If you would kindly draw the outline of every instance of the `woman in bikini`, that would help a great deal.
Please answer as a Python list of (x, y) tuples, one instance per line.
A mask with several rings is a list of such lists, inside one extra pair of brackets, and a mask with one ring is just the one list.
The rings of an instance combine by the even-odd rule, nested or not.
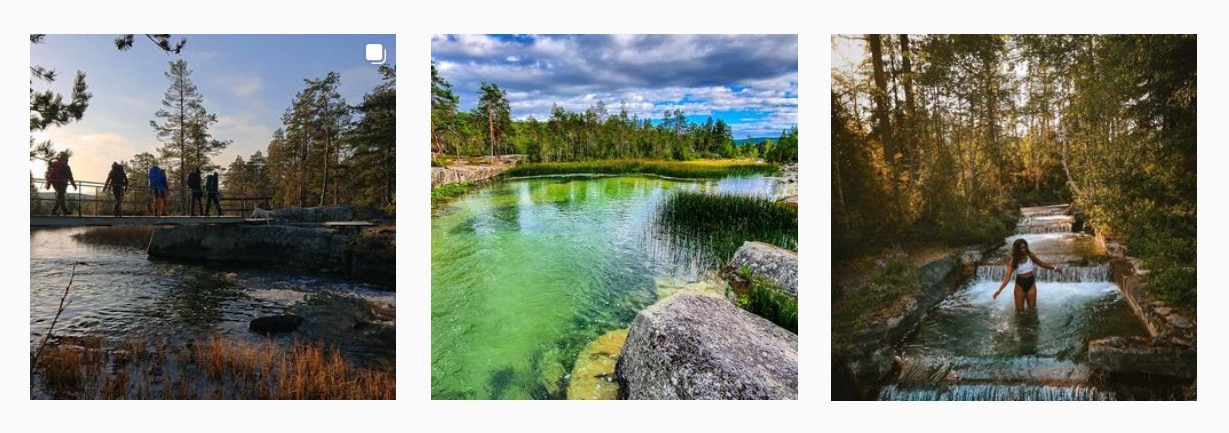
[(1010, 281), (1013, 271), (1016, 275), (1016, 280), (1014, 294), (1016, 311), (1022, 311), (1026, 303), (1029, 309), (1036, 309), (1036, 288), (1034, 272), (1036, 267), (1053, 270), (1061, 274), (1063, 271), (1042, 261), (1030, 251), (1027, 241), (1018, 238), (1013, 244), (1012, 251), (1007, 260), (1007, 267), (1005, 275), (999, 288), (994, 292), (993, 299), (997, 299), (997, 297)]

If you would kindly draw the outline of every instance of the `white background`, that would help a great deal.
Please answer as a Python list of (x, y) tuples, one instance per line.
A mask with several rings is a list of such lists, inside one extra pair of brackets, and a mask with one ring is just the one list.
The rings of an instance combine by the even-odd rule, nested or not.
[[(846, 429), (877, 431), (1113, 431), (1178, 430), (1222, 424), (1216, 410), (1224, 411), (1224, 374), (1215, 362), (1224, 352), (1224, 320), (1215, 309), (1224, 298), (1215, 263), (1228, 258), (1218, 218), (1203, 218), (1198, 235), (1206, 246), (1199, 261), (1202, 347), (1198, 402), (1043, 402), (980, 403), (830, 402), (830, 250), (829, 67), (831, 33), (1199, 33), (1201, 148), (1199, 179), (1205, 208), (1219, 217), (1221, 189), (1228, 177), (1214, 165), (1229, 153), (1219, 138), (1224, 108), (1225, 24), (1210, 7), (1183, 1), (1152, 3), (1123, 1), (1094, 7), (1071, 1), (1029, 1), (990, 6), (988, 2), (887, 1), (838, 3), (765, 0), (743, 1), (604, 1), (302, 2), (213, 1), (201, 2), (99, 2), (83, 6), (74, 1), (6, 3), (2, 19), (0, 86), (0, 196), (0, 261), (6, 282), (0, 300), (0, 403), (9, 425), (5, 430), (198, 431), (350, 431), (374, 429), (393, 431), (774, 431)], [(708, 402), (430, 401), (430, 280), (428, 180), (428, 71), (431, 33), (782, 33), (799, 35), (800, 229), (801, 291), (799, 400), (782, 402)], [(400, 71), (398, 188), (400, 192), (398, 255), (398, 401), (234, 401), (78, 402), (29, 400), (29, 259), (27, 194), (29, 33), (134, 33), (396, 33)]]

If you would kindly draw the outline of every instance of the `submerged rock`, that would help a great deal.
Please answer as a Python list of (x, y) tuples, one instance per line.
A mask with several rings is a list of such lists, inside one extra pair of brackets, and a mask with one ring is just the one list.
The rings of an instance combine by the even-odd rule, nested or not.
[(286, 333), (295, 331), (304, 321), (303, 317), (295, 315), (280, 315), (278, 316), (270, 316), (258, 318), (251, 321), (249, 325), (249, 330), (263, 334), (278, 333)]
[(613, 400), (618, 398), (619, 387), (615, 379), (616, 364), (627, 338), (628, 329), (620, 329), (608, 332), (586, 346), (577, 359), (571, 374), (567, 394), (568, 400)]
[(690, 293), (680, 293), (655, 304), (639, 313), (630, 327), (626, 343), (616, 365), (616, 375), (622, 396), (628, 399), (797, 399), (797, 351), (798, 339), (796, 335), (764, 319), (740, 309), (724, 298)]
[(1088, 363), (1109, 373), (1147, 374), (1192, 379), (1196, 377), (1196, 352), (1189, 346), (1169, 342), (1162, 338), (1126, 337), (1111, 337), (1090, 342), (1088, 346)]

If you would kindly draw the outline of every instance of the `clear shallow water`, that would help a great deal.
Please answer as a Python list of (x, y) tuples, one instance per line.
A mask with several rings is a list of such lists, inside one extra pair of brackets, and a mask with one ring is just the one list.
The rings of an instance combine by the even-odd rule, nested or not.
[(696, 254), (681, 254), (672, 243), (655, 239), (650, 222), (659, 204), (673, 191), (686, 190), (779, 197), (779, 181), (762, 177), (725, 179), (717, 181), (685, 181), (643, 177), (556, 177), (507, 181), (463, 196), (432, 217), (432, 397), (436, 399), (539, 399), (564, 397), (567, 375), (584, 345), (610, 330), (625, 328), (640, 310), (658, 299), (658, 283), (702, 280), (713, 265)]
[[(1148, 336), (1147, 330), (1133, 313), (1110, 276), (1104, 250), (1091, 236), (1069, 232), (1069, 217), (1043, 214), (1023, 216), (1020, 227), (1047, 227), (1048, 232), (1019, 234), (1006, 238), (1004, 247), (982, 262), (971, 280), (932, 310), (899, 349), (903, 370), (897, 381), (881, 390), (880, 399), (888, 400), (1118, 400), (1115, 390), (1103, 387), (1091, 380), (1092, 371), (1083, 361), (1090, 341), (1113, 336)], [(997, 299), (991, 299), (1003, 279), (1009, 246), (1017, 239), (1026, 239), (1031, 250), (1044, 261), (1065, 268), (1063, 275), (1040, 268), (1036, 273), (1037, 309), (1016, 313), (1013, 296), (1014, 281), (1010, 282)]]
[(328, 278), (299, 276), (264, 270), (206, 263), (200, 264), (150, 259), (142, 249), (89, 245), (73, 240), (72, 235), (88, 228), (31, 229), (30, 347), (34, 347), (49, 327), (72, 275), (69, 305), (55, 323), (55, 336), (100, 336), (118, 340), (142, 338), (168, 341), (179, 347), (209, 335), (221, 334), (236, 339), (263, 341), (267, 338), (247, 331), (249, 320), (262, 316), (291, 313), (306, 317), (297, 332), (276, 338), (286, 344), (294, 337), (318, 340), (341, 349), (345, 357), (358, 365), (391, 370), (395, 368), (395, 335), (393, 323), (357, 323), (371, 317), (373, 307), (395, 315), (395, 295), (364, 284)]

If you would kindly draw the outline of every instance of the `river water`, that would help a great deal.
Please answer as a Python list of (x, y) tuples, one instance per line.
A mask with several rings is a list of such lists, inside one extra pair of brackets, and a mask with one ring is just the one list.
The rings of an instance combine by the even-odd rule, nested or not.
[[(1111, 282), (1107, 253), (1090, 235), (1070, 232), (1072, 219), (1065, 207), (1025, 208), (1015, 235), (1007, 238), (1005, 246), (984, 260), (971, 280), (929, 313), (898, 351), (903, 368), (897, 381), (883, 389), (879, 398), (886, 400), (1115, 400), (1124, 397), (1110, 384), (1098, 383), (1084, 360), (1089, 341), (1114, 336), (1148, 336), (1143, 323), (1134, 315), (1116, 284)], [(1014, 240), (1023, 238), (1042, 261), (1065, 268), (1064, 274), (1038, 268), (1036, 272), (1037, 309), (1016, 313), (1013, 298), (1014, 276), (997, 300), (991, 298), (1007, 271), (1004, 263)]]
[(180, 347), (214, 334), (255, 342), (268, 338), (248, 331), (248, 322), (256, 317), (294, 313), (306, 319), (295, 333), (278, 336), (275, 340), (285, 345), (295, 338), (306, 338), (339, 348), (346, 359), (357, 366), (393, 371), (395, 366), (395, 294), (365, 284), (324, 277), (296, 275), (261, 269), (209, 263), (193, 263), (152, 259), (140, 248), (89, 245), (72, 238), (90, 228), (31, 228), (31, 283), (30, 340), (32, 349), (49, 328), (71, 276), (69, 304), (56, 322), (54, 334), (60, 337), (99, 336), (118, 341), (137, 338), (164, 341)]
[(673, 191), (690, 190), (780, 198), (785, 192), (780, 181), (765, 177), (733, 178), (711, 181), (688, 181), (641, 177), (557, 177), (507, 181), (467, 194), (441, 210), (432, 218), (432, 398), (437, 399), (543, 399), (564, 397), (569, 372), (583, 346), (610, 330), (626, 328), (639, 311), (657, 300), (664, 289), (706, 280), (715, 263), (700, 254), (680, 253), (673, 244), (656, 240), (651, 224), (658, 205)]

